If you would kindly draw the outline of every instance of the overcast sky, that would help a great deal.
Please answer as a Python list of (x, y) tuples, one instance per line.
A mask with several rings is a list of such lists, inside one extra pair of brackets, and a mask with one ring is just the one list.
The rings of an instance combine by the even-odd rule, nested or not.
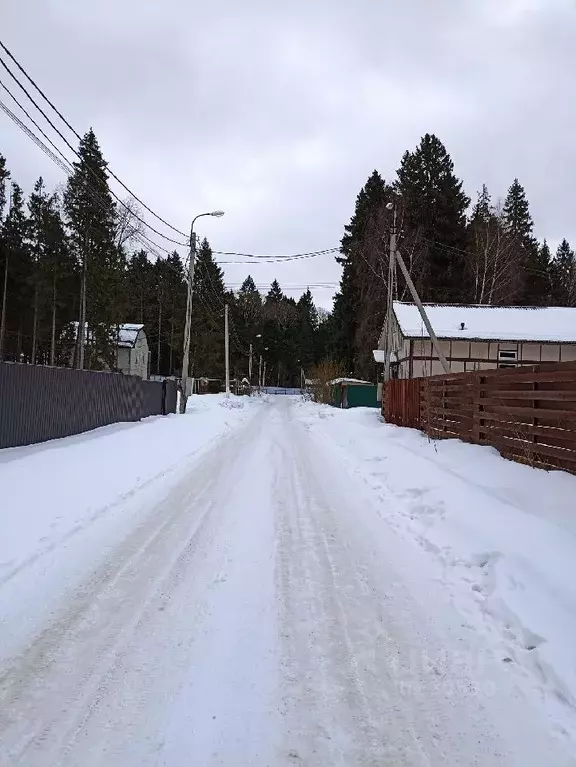
[[(289, 2), (222, 0), (201, 3), (187, 0), (0, 0), (0, 37), (81, 133), (92, 125), (110, 165), (117, 175), (156, 211), (185, 232), (193, 214), (220, 207), (226, 211), (224, 219), (200, 219), (198, 229), (215, 250), (291, 254), (336, 246), (353, 211), (356, 195), (374, 167), (391, 180), (405, 150), (414, 148), (423, 134), (432, 131), (444, 142), (471, 198), (485, 181), (494, 198), (503, 196), (516, 175), (526, 188), (538, 236), (555, 244), (565, 236), (576, 244), (575, 142), (576, 2), (567, 0), (293, 0)], [(28, 191), (40, 173), (53, 184), (63, 180), (63, 173), (0, 112), (0, 152), (5, 155), (13, 175)], [(268, 283), (275, 275), (285, 287), (338, 281), (339, 268), (330, 255), (301, 262), (251, 266), (256, 283)], [(226, 267), (227, 283), (239, 283), (248, 273), (248, 266)], [(313, 290), (319, 304), (330, 308), (333, 288)]]

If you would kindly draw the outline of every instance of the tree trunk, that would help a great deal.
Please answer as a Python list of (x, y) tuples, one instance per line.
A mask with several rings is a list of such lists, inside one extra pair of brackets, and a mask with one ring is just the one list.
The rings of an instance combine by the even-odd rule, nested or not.
[(52, 303), (52, 317), (51, 334), (50, 357), (50, 366), (55, 366), (55, 354), (56, 332), (56, 295), (57, 297), (56, 288), (56, 276), (54, 273), (53, 278)]
[(6, 314), (7, 287), (9, 264), (9, 255), (7, 251), (6, 256), (4, 275), (3, 290), (2, 306), (0, 322), (0, 361), (4, 360), (4, 344), (5, 336)]
[(160, 367), (161, 345), (161, 339), (162, 317), (162, 307), (161, 298), (159, 295), (158, 327), (158, 333), (157, 354), (157, 358), (156, 371), (157, 375), (160, 375)]
[(169, 368), (169, 375), (173, 375), (174, 369), (174, 343), (173, 345), (174, 337), (174, 321), (173, 316), (171, 320), (170, 341), (170, 345)]
[(38, 311), (38, 285), (36, 280), (35, 284), (34, 295), (33, 320), (32, 341), (31, 360), (31, 364), (36, 364), (37, 342)]

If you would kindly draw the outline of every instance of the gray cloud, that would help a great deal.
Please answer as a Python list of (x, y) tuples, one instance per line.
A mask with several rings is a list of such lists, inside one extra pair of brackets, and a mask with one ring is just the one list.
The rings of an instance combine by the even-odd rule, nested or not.
[[(515, 175), (525, 184), (538, 234), (554, 243), (565, 236), (575, 242), (572, 128), (576, 111), (570, 96), (576, 56), (575, 7), (571, 0), (407, 0), (395, 3), (379, 0), (274, 3), (221, 0), (217, 3), (88, 0), (2, 0), (2, 37), (81, 131), (93, 125), (113, 170), (154, 208), (185, 231), (194, 212), (222, 206), (228, 214), (219, 221), (202, 220), (201, 234), (209, 237), (215, 249), (281, 253), (313, 250), (336, 245), (353, 210), (356, 194), (374, 167), (391, 180), (405, 150), (414, 147), (425, 132), (435, 132), (444, 141), (471, 198), (485, 181), (495, 197), (503, 196)], [(7, 156), (13, 175), (29, 188), (39, 173), (56, 183), (61, 173), (1, 115), (0, 150)], [(251, 268), (256, 281), (266, 283), (276, 276), (286, 285), (338, 281), (339, 268), (328, 255), (311, 261)], [(225, 270), (230, 283), (242, 280), (248, 268), (234, 265)], [(316, 290), (318, 302), (329, 307), (331, 290)]]

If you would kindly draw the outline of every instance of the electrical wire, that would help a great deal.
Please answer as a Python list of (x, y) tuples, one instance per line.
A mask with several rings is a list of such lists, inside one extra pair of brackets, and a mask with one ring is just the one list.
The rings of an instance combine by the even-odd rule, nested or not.
[[(0, 39), (0, 46), (26, 78), (32, 85), (44, 100), (60, 118), (78, 140), (81, 140), (81, 136), (47, 96), (43, 91), (26, 71)], [(175, 227), (168, 222), (147, 205), (120, 180), (112, 170), (108, 168), (110, 174), (130, 195), (150, 213), (156, 218), (177, 233), (186, 238), (186, 234)]]
[[(80, 142), (82, 137), (19, 62), (0, 39), (0, 47), (15, 65), (37, 92)], [(275, 259), (270, 263), (285, 260), (294, 260), (302, 258), (314, 257), (340, 251), (340, 247), (336, 247), (305, 253), (282, 255), (265, 254), (261, 255), (248, 253), (214, 251), (215, 255), (236, 256), (257, 259)], [(0, 63), (23, 91), (31, 102), (76, 156), (81, 157), (78, 153), (66, 139), (2, 59), (0, 57)], [(188, 235), (175, 227), (158, 214), (125, 185), (107, 164), (107, 172), (141, 205), (156, 218), (175, 232), (188, 240)], [(159, 236), (176, 245), (186, 246), (189, 242), (181, 242), (168, 237), (153, 227), (135, 213), (111, 190), (113, 197), (135, 218)], [(33, 121), (37, 128), (41, 130), (37, 124)]]
[[(0, 56), (0, 64), (7, 72), (25, 94), (29, 100), (36, 108), (52, 128), (64, 142), (69, 149), (82, 161), (82, 158), (78, 151), (74, 148), (34, 99), (10, 69)], [(186, 244), (169, 237), (153, 227), (129, 207), (114, 191), (110, 189), (110, 193), (118, 203), (127, 210), (129, 214), (157, 235), (170, 242), (179, 245), (186, 245)], [(89, 172), (96, 178), (96, 174), (92, 169), (88, 163), (86, 166)]]

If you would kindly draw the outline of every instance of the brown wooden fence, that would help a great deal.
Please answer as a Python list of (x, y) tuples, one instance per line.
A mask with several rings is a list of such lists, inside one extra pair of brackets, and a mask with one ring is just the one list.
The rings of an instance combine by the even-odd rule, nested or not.
[(384, 388), (383, 397), (383, 414), (386, 421), (401, 426), (420, 428), (420, 405), (421, 379), (398, 379), (389, 381)]
[[(559, 363), (436, 376), (420, 379), (390, 381), (385, 387), (383, 411), (386, 420), (401, 426), (419, 427), (430, 436), (436, 438), (457, 438), (474, 443), (494, 446), (506, 457), (535, 466), (564, 469), (576, 473), (576, 363)], [(416, 402), (419, 406), (419, 424), (416, 415)]]

